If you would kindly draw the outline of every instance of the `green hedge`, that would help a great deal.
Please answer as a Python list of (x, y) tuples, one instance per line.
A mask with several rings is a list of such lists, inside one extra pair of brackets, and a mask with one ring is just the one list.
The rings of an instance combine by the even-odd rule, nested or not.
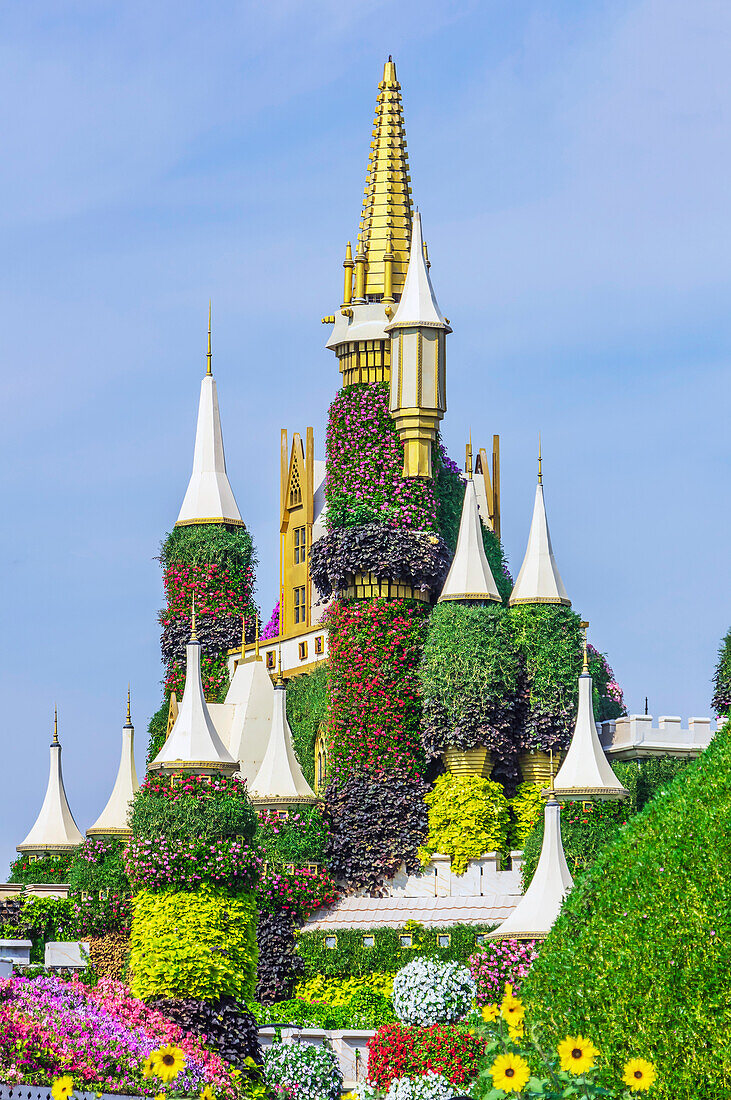
[(21, 854), (11, 863), (9, 882), (15, 884), (50, 883), (67, 882), (70, 869), (75, 853), (71, 852), (54, 855), (47, 855), (38, 859), (31, 860), (30, 855), (26, 853)]
[[(570, 871), (575, 879), (591, 865), (603, 847), (615, 837), (622, 826), (689, 765), (686, 759), (669, 756), (664, 756), (638, 761), (615, 762), (612, 769), (629, 793), (629, 797), (621, 802), (593, 802), (585, 810), (582, 802), (567, 803), (563, 808), (561, 823), (563, 845)], [(543, 817), (542, 812), (525, 843), (524, 854), (523, 881), (528, 886), (537, 865), (543, 840)]]
[[(350, 929), (338, 930), (336, 934), (336, 948), (325, 947), (325, 940), (334, 934), (321, 931), (301, 932), (297, 935), (297, 951), (304, 961), (304, 978), (309, 979), (320, 974), (333, 977), (362, 977), (373, 972), (395, 973), (417, 956), (429, 956), (445, 961), (458, 961), (465, 964), (477, 948), (477, 937), (494, 929), (495, 925), (473, 925), (453, 924), (448, 927), (427, 929), (415, 921), (409, 921), (401, 928)], [(452, 937), (448, 947), (439, 947), (438, 936), (448, 934)], [(413, 947), (402, 947), (399, 937), (411, 934)], [(364, 947), (363, 937), (373, 937), (373, 947)]]
[(731, 843), (731, 732), (720, 731), (705, 752), (664, 789), (609, 842), (572, 891), (523, 988), (533, 1020), (544, 1030), (547, 1043), (580, 1033), (593, 1039), (616, 1074), (627, 1056), (647, 1057), (657, 1065), (658, 1081), (653, 1094), (659, 1100), (701, 1097), (717, 1100), (731, 1095)]
[(210, 1000), (229, 995), (249, 1002), (253, 1000), (256, 981), (257, 948), (256, 939), (257, 909), (255, 895), (231, 896), (205, 882), (194, 894), (169, 890), (163, 893), (140, 893), (134, 897), (134, 916), (130, 945), (131, 993), (142, 1000), (157, 997), (180, 997)]
[(320, 724), (324, 721), (327, 707), (327, 682), (328, 678), (327, 665), (321, 662), (311, 673), (294, 677), (288, 681), (286, 697), (288, 722), (292, 732), (294, 750), (306, 779), (313, 789), (315, 784), (314, 746)]

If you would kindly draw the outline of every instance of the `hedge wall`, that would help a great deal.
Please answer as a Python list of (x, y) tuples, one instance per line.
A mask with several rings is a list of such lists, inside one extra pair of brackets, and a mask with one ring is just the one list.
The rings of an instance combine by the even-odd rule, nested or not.
[(727, 715), (731, 716), (731, 630), (729, 630), (719, 647), (718, 660), (714, 674), (713, 684), (714, 688), (712, 700), (712, 706), (716, 715), (721, 716)]
[(327, 701), (328, 669), (327, 664), (321, 663), (311, 673), (293, 677), (288, 681), (286, 696), (287, 719), (291, 729), (294, 749), (306, 780), (314, 790), (315, 783), (314, 747), (319, 727), (326, 717)]
[(731, 732), (721, 730), (705, 752), (623, 826), (576, 885), (544, 945), (522, 991), (536, 1023), (543, 1028), (549, 1042), (580, 1033), (594, 1038), (616, 1074), (628, 1052), (655, 1062), (659, 1074), (654, 1094), (661, 1100), (702, 1095), (715, 1100), (731, 1093), (731, 999), (728, 977), (731, 972), (731, 742)]

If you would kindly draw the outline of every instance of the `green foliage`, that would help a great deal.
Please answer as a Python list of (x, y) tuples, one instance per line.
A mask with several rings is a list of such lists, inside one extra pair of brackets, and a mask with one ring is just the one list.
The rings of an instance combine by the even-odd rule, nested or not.
[[(417, 922), (409, 921), (401, 928), (339, 929), (336, 935), (336, 946), (328, 948), (324, 941), (332, 935), (322, 931), (300, 932), (297, 936), (297, 950), (303, 960), (305, 979), (311, 979), (320, 975), (340, 978), (361, 977), (377, 974), (394, 974), (414, 958), (420, 956), (428, 956), (444, 961), (457, 961), (466, 965), (478, 945), (478, 937), (492, 930), (495, 925), (474, 925), (454, 924), (446, 928), (425, 928)], [(449, 934), (449, 946), (439, 946), (439, 937)], [(411, 946), (403, 946), (401, 940), (405, 936), (411, 936)], [(363, 945), (371, 936), (374, 946)]]
[(287, 683), (287, 718), (291, 729), (295, 753), (308, 783), (314, 788), (315, 780), (314, 747), (319, 727), (326, 715), (328, 670), (326, 663), (319, 663), (311, 673), (294, 677)]
[(699, 1096), (720, 1100), (731, 1091), (731, 1002), (728, 978), (731, 969), (731, 731), (721, 730), (697, 761), (683, 769), (670, 786), (663, 789), (604, 848), (572, 891), (522, 990), (534, 1018), (552, 1040), (579, 1033), (596, 1038), (606, 1061), (616, 1071), (627, 1056), (647, 1057), (657, 1065), (658, 1081), (654, 1095), (660, 1100)]
[(257, 828), (256, 814), (248, 798), (245, 784), (238, 779), (212, 778), (209, 783), (204, 777), (184, 776), (180, 785), (173, 787), (168, 776), (154, 774), (147, 777), (133, 799), (130, 820), (135, 839), (153, 839), (163, 836), (168, 840), (194, 838), (201, 841), (234, 837), (253, 838)]
[(20, 855), (11, 863), (9, 882), (19, 884), (67, 882), (69, 871), (74, 856), (73, 852), (48, 855), (32, 860), (29, 854), (24, 853)]
[[(629, 797), (621, 801), (588, 803), (572, 802), (565, 805), (562, 810), (561, 824), (563, 845), (570, 871), (575, 879), (590, 867), (603, 847), (616, 836), (620, 828), (637, 813), (662, 789), (687, 767), (686, 759), (669, 756), (613, 763), (613, 770), (629, 793)], [(523, 879), (526, 886), (531, 880), (540, 855), (543, 838), (543, 817), (541, 813), (527, 839), (524, 848), (525, 862), (523, 868)]]
[(76, 933), (73, 902), (68, 898), (38, 897), (32, 896), (24, 902), (17, 927), (13, 930), (13, 934), (33, 941), (30, 956), (32, 962), (42, 963), (44, 959), (44, 946), (46, 941), (69, 941), (76, 938)]
[(500, 784), (475, 776), (459, 776), (446, 773), (437, 779), (433, 789), (425, 798), (429, 811), (429, 830), (427, 842), (422, 852), (422, 861), (426, 863), (435, 851), (451, 857), (453, 871), (459, 875), (464, 873), (470, 861), (479, 858), (488, 851), (507, 852), (509, 811), (503, 788)]
[[(458, 467), (448, 456), (441, 445), (432, 447), (432, 455), (438, 505), (437, 523), (440, 532), (452, 551), (456, 548), (465, 489), (465, 485)], [(501, 542), (494, 533), (482, 525), (483, 546), (494, 578), (503, 601), (507, 603), (513, 586)]]
[(169, 709), (169, 695), (166, 691), (162, 704), (150, 720), (148, 727), (148, 747), (146, 761), (148, 765), (158, 754), (165, 742)]
[(509, 612), (513, 626), (515, 641), (525, 667), (527, 704), (526, 741), (523, 748), (545, 750), (567, 746), (570, 740), (571, 726), (577, 709), (578, 677), (582, 668), (582, 637), (579, 617), (568, 607), (544, 604), (525, 604), (511, 608)]
[(484, 745), (494, 751), (506, 747), (510, 741), (514, 698), (518, 683), (518, 656), (513, 637), (511, 617), (500, 605), (467, 605), (456, 601), (436, 605), (432, 613), (419, 672), (423, 701), (422, 737), (428, 757), (437, 757), (450, 745), (463, 749)]
[(512, 850), (524, 850), (526, 842), (538, 822), (542, 821), (544, 801), (541, 792), (546, 784), (540, 783), (520, 783), (517, 788), (515, 796), (510, 800), (511, 823), (510, 838), (510, 845)]
[(718, 716), (731, 715), (731, 628), (725, 636), (719, 648), (718, 659), (714, 675), (714, 691), (711, 705)]
[(274, 1025), (329, 1029), (374, 1029), (395, 1020), (390, 998), (378, 993), (365, 989), (355, 993), (347, 1002), (334, 1004), (328, 1001), (311, 1002), (298, 998), (276, 1003), (270, 1006), (254, 1006), (255, 1015), (260, 1026)]
[(259, 830), (257, 838), (262, 846), (266, 862), (276, 868), (291, 864), (300, 869), (310, 863), (323, 863), (325, 844), (328, 833), (327, 827), (323, 821), (321, 809), (317, 804), (291, 811), (286, 821), (277, 817), (276, 811), (259, 811)]
[(131, 892), (123, 860), (124, 846), (121, 841), (114, 839), (105, 839), (89, 838), (76, 851), (74, 860), (70, 868), (68, 880), (71, 894), (75, 895), (84, 892), (95, 894), (105, 890), (119, 894), (125, 894)]
[(160, 560), (164, 570), (173, 563), (184, 565), (215, 565), (219, 568), (241, 573), (257, 564), (257, 558), (250, 533), (245, 527), (231, 527), (221, 524), (194, 524), (188, 526), (176, 527), (166, 536), (161, 546)]
[(134, 916), (130, 945), (131, 990), (133, 995), (145, 1000), (154, 997), (183, 997), (210, 1000), (229, 995), (250, 1002), (255, 990), (257, 957), (256, 936), (257, 909), (254, 895), (240, 895), (234, 899), (209, 884), (203, 884), (194, 895), (171, 890), (164, 893), (139, 893), (134, 900)]

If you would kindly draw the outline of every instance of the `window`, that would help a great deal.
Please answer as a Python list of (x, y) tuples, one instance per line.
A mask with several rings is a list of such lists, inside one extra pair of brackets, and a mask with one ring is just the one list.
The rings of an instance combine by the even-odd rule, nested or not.
[(288, 864), (286, 865), (285, 866), (285, 873), (292, 875), (294, 874), (295, 870), (294, 864)]
[(306, 559), (306, 527), (300, 527), (295, 529), (294, 534), (294, 560), (295, 564), (305, 563)]
[(315, 653), (319, 655), (324, 652), (324, 635), (320, 635), (315, 637)]
[(298, 467), (296, 463), (293, 466), (290, 484), (289, 503), (290, 509), (301, 505), (302, 501), (302, 494)]
[(337, 938), (335, 935), (325, 936), (324, 944), (327, 949), (335, 949), (337, 946)]
[(300, 623), (304, 623), (306, 619), (305, 585), (294, 589), (294, 620), (295, 624)]
[(480, 945), (487, 942), (487, 934), (476, 934), (475, 941), (476, 945)]
[(362, 946), (365, 948), (372, 948), (375, 942), (373, 935), (367, 935), (362, 937)]
[(413, 939), (412, 935), (401, 935), (399, 938), (401, 948), (411, 948), (413, 945)]
[(306, 640), (303, 642), (299, 643), (298, 647), (299, 657), (300, 660), (306, 660), (307, 656), (308, 649)]
[(275, 653), (273, 650), (266, 653), (266, 666), (267, 670), (274, 670), (275, 666)]
[(437, 937), (438, 947), (448, 948), (451, 944), (451, 934), (439, 934)]

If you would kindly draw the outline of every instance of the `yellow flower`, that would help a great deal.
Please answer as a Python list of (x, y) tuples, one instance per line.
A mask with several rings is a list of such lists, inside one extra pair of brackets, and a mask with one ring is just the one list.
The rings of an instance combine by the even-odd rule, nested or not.
[(522, 1058), (516, 1055), (507, 1053), (497, 1057), (490, 1070), (494, 1087), (509, 1092), (513, 1091), (518, 1092), (522, 1090), (530, 1078), (530, 1069), (528, 1063)]
[(186, 1062), (185, 1053), (178, 1047), (168, 1045), (153, 1053), (153, 1072), (164, 1082), (170, 1082), (184, 1069)]
[(155, 1075), (155, 1069), (156, 1053), (152, 1053), (144, 1061), (142, 1073), (143, 1078), (149, 1078)]
[(525, 1009), (521, 1001), (506, 991), (506, 994), (501, 1005), (500, 1009), (502, 1017), (507, 1022), (509, 1027), (522, 1022), (525, 1015)]
[(632, 1059), (624, 1066), (623, 1082), (628, 1086), (630, 1090), (636, 1092), (649, 1090), (656, 1078), (656, 1070), (653, 1064), (643, 1059)]
[(595, 1059), (599, 1055), (599, 1051), (594, 1047), (591, 1041), (580, 1035), (575, 1037), (567, 1037), (558, 1047), (558, 1052), (562, 1069), (576, 1075), (580, 1075), (594, 1068)]
[(508, 1029), (509, 1035), (512, 1040), (516, 1040), (522, 1038), (525, 1032), (524, 1022), (522, 1018), (520, 1021), (508, 1025)]
[(64, 1100), (73, 1094), (73, 1078), (69, 1074), (55, 1079), (52, 1085), (51, 1092), (54, 1100)]
[(200, 1100), (215, 1100), (215, 1096), (214, 1092), (210, 1084), (204, 1087), (200, 1093)]
[(494, 1004), (482, 1006), (481, 1015), (484, 1022), (489, 1023), (495, 1021), (500, 1014), (500, 1010), (498, 1006)]

